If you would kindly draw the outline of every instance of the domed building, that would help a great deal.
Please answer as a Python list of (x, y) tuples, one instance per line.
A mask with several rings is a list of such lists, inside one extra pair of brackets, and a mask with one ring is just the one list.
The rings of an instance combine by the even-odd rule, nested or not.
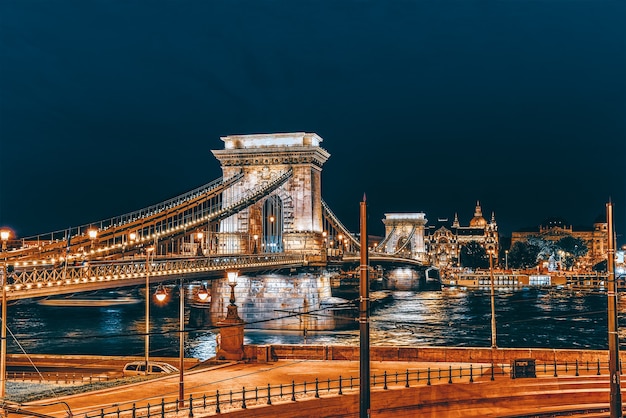
[(435, 224), (426, 226), (424, 239), (427, 255), (428, 262), (434, 267), (441, 268), (456, 267), (460, 265), (460, 252), (462, 247), (471, 241), (475, 241), (482, 245), (486, 250), (493, 250), (497, 253), (499, 249), (499, 237), (497, 224), (495, 218), (495, 213), (492, 212), (491, 218), (488, 222), (483, 216), (481, 206), (479, 201), (477, 201), (473, 217), (470, 221), (468, 226), (461, 226), (458, 218), (458, 214), (455, 213), (454, 219), (451, 223), (447, 218), (439, 218)]

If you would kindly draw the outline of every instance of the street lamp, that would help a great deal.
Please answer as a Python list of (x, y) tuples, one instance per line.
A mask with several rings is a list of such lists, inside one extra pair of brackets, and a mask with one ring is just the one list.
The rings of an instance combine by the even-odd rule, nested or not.
[[(183, 408), (185, 399), (184, 390), (184, 341), (185, 337), (184, 328), (184, 311), (185, 291), (183, 279), (181, 275), (179, 286), (179, 395), (178, 397), (179, 407)], [(159, 286), (155, 294), (156, 297), (159, 302), (163, 302), (167, 298), (167, 293), (163, 287)], [(198, 292), (199, 298), (203, 300), (209, 295), (203, 285)], [(204, 298), (202, 295), (202, 289), (204, 288)]]
[(7, 322), (7, 302), (6, 293), (7, 275), (6, 256), (7, 242), (10, 236), (10, 232), (7, 228), (0, 231), (0, 238), (2, 242), (2, 251), (4, 258), (2, 273), (2, 309), (1, 313), (2, 317), (1, 338), (0, 359), (0, 398), (5, 400), (6, 382), (6, 358), (7, 340), (6, 336)]
[(203, 232), (197, 232), (197, 234), (196, 235), (199, 243), (198, 244), (197, 254), (198, 256), (202, 256), (203, 255), (203, 251), (202, 240), (204, 235)]
[[(184, 342), (185, 338), (184, 325), (184, 314), (185, 290), (182, 275), (180, 281), (180, 286), (179, 295), (180, 299), (179, 304), (179, 407), (183, 407), (185, 398), (184, 391)], [(197, 292), (198, 298), (203, 301), (207, 299), (209, 293), (203, 283)], [(161, 301), (165, 299), (164, 298), (159, 300)]]
[(494, 278), (493, 273), (493, 262), (494, 250), (489, 248), (488, 252), (489, 256), (490, 276), (491, 310), (491, 348), (497, 348), (496, 341), (496, 328), (495, 305)]
[(507, 250), (505, 250), (505, 270), (509, 271), (508, 270), (508, 255), (509, 251)]
[(237, 316), (237, 308), (235, 304), (235, 296), (234, 289), (237, 284), (238, 271), (228, 271), (227, 274), (228, 280), (228, 284), (231, 288), (230, 298), (229, 300), (230, 304), (227, 311), (227, 318), (231, 317), (231, 307), (234, 307), (234, 315)]
[(149, 365), (149, 351), (150, 333), (149, 316), (150, 312), (149, 308), (150, 304), (150, 283), (149, 279), (150, 269), (150, 253), (155, 249), (152, 247), (147, 247), (146, 250), (146, 262), (145, 266), (146, 278), (146, 287), (145, 291), (146, 295), (145, 318), (145, 374), (148, 375)]
[(95, 240), (97, 237), (97, 230), (92, 228), (88, 230), (88, 234), (89, 238), (91, 241), (91, 252), (95, 251), (94, 250), (94, 244)]

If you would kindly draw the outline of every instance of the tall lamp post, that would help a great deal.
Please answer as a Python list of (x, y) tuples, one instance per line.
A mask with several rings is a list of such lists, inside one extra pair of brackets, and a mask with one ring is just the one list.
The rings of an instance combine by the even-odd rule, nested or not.
[[(184, 323), (184, 313), (185, 291), (183, 277), (180, 277), (179, 292), (179, 372), (179, 398), (178, 396), (179, 407), (183, 407), (185, 398), (184, 391), (184, 342), (185, 338)], [(167, 298), (167, 292), (160, 285), (155, 294), (157, 301), (162, 302)], [(198, 298), (202, 301), (206, 300), (209, 294), (203, 284), (197, 292)]]
[(149, 369), (149, 353), (150, 331), (149, 317), (150, 313), (150, 282), (149, 278), (150, 272), (150, 254), (154, 248), (149, 246), (146, 250), (146, 262), (145, 266), (146, 278), (146, 287), (145, 292), (146, 296), (145, 317), (145, 373), (147, 376)]
[(617, 291), (615, 271), (615, 237), (613, 227), (613, 215), (612, 202), (606, 204), (607, 220), (608, 248), (607, 257), (608, 287), (607, 291), (608, 301), (608, 327), (610, 390), (610, 418), (616, 418), (622, 417), (622, 408), (620, 379), (619, 344), (617, 304)]
[(2, 309), (1, 313), (2, 317), (1, 338), (0, 359), (0, 399), (4, 400), (6, 389), (6, 358), (7, 340), (6, 336), (7, 322), (7, 302), (6, 293), (7, 275), (6, 256), (7, 242), (10, 236), (10, 231), (5, 229), (0, 231), (0, 238), (2, 242), (2, 252), (4, 256), (2, 275)]
[(508, 255), (509, 251), (507, 250), (505, 250), (505, 270), (509, 271), (508, 270)]
[(490, 288), (491, 310), (491, 348), (497, 348), (496, 339), (496, 328), (495, 305), (494, 277), (493, 274), (493, 261), (494, 251), (495, 250), (491, 249), (487, 251), (489, 255), (490, 277)]

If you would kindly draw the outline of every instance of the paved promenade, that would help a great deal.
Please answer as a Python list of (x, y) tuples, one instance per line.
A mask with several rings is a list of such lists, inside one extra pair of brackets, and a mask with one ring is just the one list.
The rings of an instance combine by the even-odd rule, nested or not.
[[(496, 373), (492, 382), (489, 364), (472, 363), (471, 383), (468, 363), (447, 363), (388, 361), (371, 361), (371, 373), (380, 377), (371, 391), (372, 417), (505, 417), (546, 416), (551, 412), (568, 409), (572, 415), (591, 416), (608, 416), (608, 375), (597, 375), (596, 370), (581, 371), (580, 376), (542, 377), (531, 379), (511, 379), (509, 375)], [(185, 372), (185, 397), (193, 396), (194, 401), (194, 418), (216, 414), (215, 405), (211, 404), (204, 408), (200, 405), (203, 395), (221, 391), (220, 413), (235, 417), (358, 417), (358, 388), (350, 389), (347, 378), (354, 377), (354, 384), (358, 385), (359, 361), (280, 360), (272, 363), (234, 363), (217, 366), (205, 366)], [(37, 402), (21, 407), (29, 411), (56, 417), (68, 417), (66, 404), (70, 409), (74, 417), (117, 416), (116, 411), (121, 409), (121, 416), (133, 416), (130, 410), (135, 403), (137, 416), (146, 416), (145, 405), (151, 404), (151, 416), (160, 416), (159, 407), (162, 401), (170, 405), (176, 405), (180, 378), (176, 375), (90, 393)], [(263, 395), (269, 382), (273, 385), (283, 384), (286, 392), (281, 398), (274, 389), (271, 407)], [(299, 393), (295, 401), (288, 395), (293, 381), (297, 383), (310, 382), (307, 395)], [(230, 391), (240, 391), (245, 387), (248, 394), (246, 409), (243, 409), (238, 397), (231, 405), (228, 395)], [(336, 390), (326, 391), (324, 381), (340, 379), (344, 379), (343, 394), (338, 396)], [(402, 376), (421, 370), (422, 382), (412, 382), (408, 389)], [(189, 417), (188, 403), (177, 413), (169, 407), (166, 416)], [(449, 383), (446, 373), (450, 369), (466, 371), (453, 376), (453, 384)], [(387, 390), (380, 379), (385, 371), (387, 375)], [(319, 391), (314, 391), (314, 382), (316, 378), (321, 382)], [(427, 369), (431, 370), (429, 384), (425, 380)], [(261, 393), (260, 399), (255, 399), (255, 388)]]

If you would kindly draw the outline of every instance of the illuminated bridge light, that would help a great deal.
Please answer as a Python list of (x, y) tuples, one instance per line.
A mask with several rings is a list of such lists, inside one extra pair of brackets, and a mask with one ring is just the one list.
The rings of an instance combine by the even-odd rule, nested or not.
[[(19, 284), (15, 286), (16, 291), (17, 290), (20, 290), (22, 286)], [(5, 286), (5, 290), (9, 290), (7, 289), (8, 287), (8, 285), (6, 288)]]
[(42, 288), (43, 286), (43, 284), (42, 283), (38, 283), (37, 286), (38, 288)]
[(28, 283), (30, 284), (27, 284), (26, 288), (29, 289), (31, 289), (32, 285), (33, 284)]

